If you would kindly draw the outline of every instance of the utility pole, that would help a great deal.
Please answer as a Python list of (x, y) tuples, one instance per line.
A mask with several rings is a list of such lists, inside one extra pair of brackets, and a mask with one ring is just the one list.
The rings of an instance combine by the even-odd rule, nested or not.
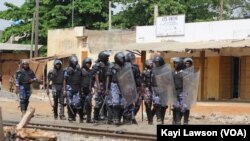
[(224, 8), (224, 0), (220, 0), (220, 16), (219, 20), (223, 20), (223, 16)]
[(156, 25), (156, 23), (158, 15), (158, 5), (156, 3), (154, 6), (154, 25)]
[(38, 57), (38, 40), (39, 26), (39, 0), (36, 0), (36, 10), (35, 25), (35, 52), (34, 56), (37, 57)]
[(33, 51), (34, 37), (34, 30), (35, 20), (36, 14), (34, 11), (33, 16), (32, 23), (32, 27), (31, 40), (31, 45), (30, 54), (30, 58), (34, 57), (33, 56)]
[(111, 14), (112, 16), (111, 4), (112, 4), (110, 0), (109, 2), (109, 30), (113, 29), (112, 28), (112, 23)]
[(72, 27), (74, 27), (74, 0), (72, 0)]

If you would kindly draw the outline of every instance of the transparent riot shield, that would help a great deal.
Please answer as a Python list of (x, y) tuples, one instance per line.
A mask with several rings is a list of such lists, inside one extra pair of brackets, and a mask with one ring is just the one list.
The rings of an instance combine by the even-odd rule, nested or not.
[(156, 84), (155, 92), (160, 98), (160, 102), (162, 106), (166, 106), (170, 104), (173, 104), (173, 96), (175, 93), (175, 87), (172, 72), (170, 65), (166, 64), (160, 67), (157, 67), (153, 68), (153, 73)]
[(126, 101), (126, 104), (129, 105), (133, 103), (135, 103), (138, 98), (137, 90), (134, 77), (133, 74), (132, 67), (130, 63), (126, 63), (124, 67), (121, 70), (118, 75), (118, 81), (121, 92), (123, 97)]
[(184, 103), (187, 107), (189, 109), (196, 103), (197, 99), (198, 92), (199, 86), (200, 72), (198, 71), (199, 72), (194, 72), (193, 68), (189, 68), (185, 70), (184, 69), (183, 84), (184, 101)]

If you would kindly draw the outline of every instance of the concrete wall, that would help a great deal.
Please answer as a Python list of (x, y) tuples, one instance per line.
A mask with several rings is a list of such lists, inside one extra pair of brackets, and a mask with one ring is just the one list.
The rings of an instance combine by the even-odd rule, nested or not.
[[(84, 27), (73, 27), (75, 28), (59, 29), (49, 30), (48, 33), (48, 51), (47, 55), (50, 56), (57, 55), (70, 54), (74, 54), (78, 57), (79, 61), (80, 63), (82, 59), (82, 55), (84, 51), (87, 52), (89, 51), (87, 47), (85, 46), (86, 44), (86, 40), (84, 36), (83, 35), (84, 29), (85, 31)], [(51, 69), (53, 65), (53, 61), (50, 61), (48, 64), (48, 69)], [(65, 58), (64, 63), (67, 64), (67, 59), (66, 60)]]
[[(110, 58), (110, 61), (114, 61), (114, 55), (119, 51), (119, 47), (129, 43), (134, 43), (135, 41), (135, 31), (108, 31), (88, 30), (83, 27), (73, 27), (75, 28), (61, 29), (49, 30), (48, 33), (48, 56), (56, 55), (69, 54), (76, 54), (79, 59), (79, 64), (81, 64), (81, 61), (87, 56), (93, 59), (93, 61), (97, 60), (99, 52), (105, 50), (112, 50)], [(53, 61), (48, 62), (48, 70), (52, 68)], [(63, 59), (64, 66), (67, 66), (67, 58)], [(147, 54), (147, 58), (150, 58), (150, 54)], [(140, 64), (138, 61), (137, 59), (138, 64)]]

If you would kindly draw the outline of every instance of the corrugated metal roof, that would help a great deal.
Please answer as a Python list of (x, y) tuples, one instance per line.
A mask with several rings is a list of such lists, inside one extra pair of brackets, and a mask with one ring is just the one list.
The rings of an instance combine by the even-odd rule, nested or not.
[[(25, 51), (29, 51), (31, 47), (31, 45), (29, 44), (18, 44), (4, 43), (0, 43), (0, 50), (17, 50), (21, 51), (19, 50)], [(42, 47), (42, 45), (38, 45), (38, 49)], [(36, 46), (33, 46), (33, 50), (35, 47)]]
[(241, 40), (228, 40), (216, 41), (212, 41), (192, 42), (179, 42), (171, 41), (152, 43), (132, 43), (123, 45), (118, 47), (113, 48), (111, 49), (115, 51), (130, 50), (149, 51), (168, 51), (179, 52), (183, 52), (187, 50), (199, 50), (214, 49), (231, 48), (235, 48), (250, 47), (250, 39), (245, 39)]

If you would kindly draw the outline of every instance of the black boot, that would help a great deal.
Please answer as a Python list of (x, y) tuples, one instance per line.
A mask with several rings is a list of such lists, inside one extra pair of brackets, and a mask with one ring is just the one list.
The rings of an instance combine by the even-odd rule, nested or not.
[(121, 125), (120, 118), (120, 114), (121, 106), (120, 105), (116, 105), (114, 106), (113, 107), (113, 123), (116, 125)]
[(113, 107), (111, 106), (106, 107), (108, 108), (107, 111), (108, 112), (107, 119), (107, 124), (112, 124), (113, 123), (112, 119), (113, 121)]
[(54, 113), (54, 119), (58, 119), (58, 97), (56, 96), (53, 97), (54, 103), (53, 111)]
[(164, 106), (161, 106), (161, 123), (164, 124), (164, 121), (166, 110), (168, 107), (166, 106), (162, 107)]
[(152, 125), (153, 123), (153, 118), (151, 109), (151, 105), (147, 103), (145, 103), (146, 111), (148, 122), (149, 125)]
[(179, 108), (177, 109), (176, 110), (176, 123), (177, 125), (181, 125), (182, 114), (183, 114)]
[(89, 106), (85, 106), (86, 116), (87, 116), (86, 121), (88, 123), (92, 123), (91, 118), (92, 107), (88, 105)]
[(94, 115), (93, 119), (94, 117), (94, 122), (98, 122), (99, 118), (99, 116), (100, 108), (94, 108)]
[(177, 109), (175, 108), (172, 109), (173, 119), (172, 124), (175, 125), (177, 124)]
[(155, 113), (157, 118), (157, 122), (161, 122), (161, 105), (159, 104), (154, 104)]
[(68, 120), (69, 122), (73, 122), (74, 120), (74, 113), (72, 112), (74, 112), (72, 108), (68, 105), (67, 107), (68, 111)]
[(54, 119), (58, 119), (58, 109), (57, 105), (54, 105), (53, 109), (54, 115)]
[(83, 123), (83, 109), (78, 109), (79, 119), (79, 123)]
[(29, 102), (29, 100), (27, 100), (25, 106), (25, 112), (28, 108)]
[(190, 110), (186, 110), (184, 113), (184, 123), (182, 124), (187, 125), (188, 125), (189, 120)]

